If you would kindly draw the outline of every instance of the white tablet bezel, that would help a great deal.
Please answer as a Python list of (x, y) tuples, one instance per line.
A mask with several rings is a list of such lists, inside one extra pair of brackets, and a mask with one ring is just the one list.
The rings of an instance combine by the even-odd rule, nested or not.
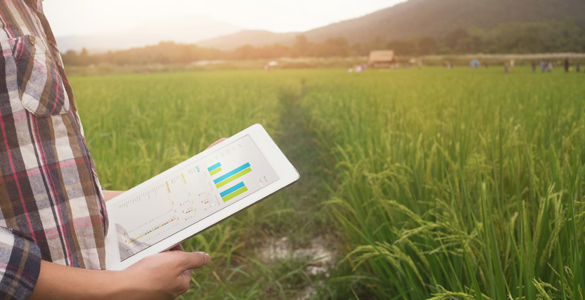
[(108, 210), (113, 209), (117, 202), (126, 200), (134, 196), (137, 191), (151, 186), (156, 182), (165, 178), (170, 174), (183, 168), (187, 165), (217, 151), (219, 151), (233, 142), (248, 135), (254, 142), (278, 176), (278, 180), (263, 188), (224, 208), (152, 246), (123, 261), (120, 261), (117, 236), (115, 228), (115, 220), (110, 219), (108, 232), (106, 236), (106, 269), (111, 270), (120, 270), (125, 269), (145, 257), (162, 252), (248, 207), (298, 180), (300, 175), (260, 124), (256, 124), (231, 137), (219, 144), (206, 150), (133, 188), (121, 195), (107, 202), (106, 205)]

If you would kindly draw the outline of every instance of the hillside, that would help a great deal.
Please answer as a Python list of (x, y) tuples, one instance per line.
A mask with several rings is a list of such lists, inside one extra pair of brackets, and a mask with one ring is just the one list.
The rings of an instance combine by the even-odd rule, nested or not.
[[(585, 1), (581, 0), (430, 0), (409, 0), (409, 1), (357, 18), (336, 23), (302, 33), (311, 41), (317, 42), (336, 37), (345, 37), (350, 43), (365, 42), (378, 37), (389, 39), (403, 39), (415, 36), (425, 36), (438, 37), (443, 36), (459, 28), (465, 28), (476, 27), (484, 29), (491, 29), (503, 23), (516, 22), (532, 22), (573, 19), (580, 27), (585, 28)], [(224, 50), (232, 50), (246, 44), (261, 46), (274, 43), (291, 44), (296, 34), (292, 33), (272, 33), (264, 31), (242, 31), (242, 32), (201, 42), (201, 46), (218, 48)]]

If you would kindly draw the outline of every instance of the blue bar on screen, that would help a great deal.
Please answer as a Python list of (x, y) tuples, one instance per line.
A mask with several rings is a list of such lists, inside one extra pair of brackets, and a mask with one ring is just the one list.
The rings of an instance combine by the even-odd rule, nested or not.
[(239, 183), (227, 189), (221, 193), (220, 194), (220, 195), (222, 198), (234, 192), (243, 187), (245, 187), (245, 184), (242, 182)]
[(251, 166), (249, 165), (251, 164), (247, 163), (243, 165), (218, 178), (214, 180), (214, 184), (216, 184), (236, 174), (241, 171)]
[(217, 163), (208, 168), (209, 173), (210, 172), (220, 167), (221, 165), (221, 163)]

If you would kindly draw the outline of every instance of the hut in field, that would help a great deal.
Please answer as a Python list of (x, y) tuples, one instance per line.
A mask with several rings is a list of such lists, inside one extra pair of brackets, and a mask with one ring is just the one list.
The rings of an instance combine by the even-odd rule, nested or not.
[(378, 51), (371, 51), (369, 55), (369, 57), (368, 64), (372, 67), (389, 67), (394, 64), (396, 63), (396, 56), (394, 55), (394, 51), (388, 50), (380, 50)]

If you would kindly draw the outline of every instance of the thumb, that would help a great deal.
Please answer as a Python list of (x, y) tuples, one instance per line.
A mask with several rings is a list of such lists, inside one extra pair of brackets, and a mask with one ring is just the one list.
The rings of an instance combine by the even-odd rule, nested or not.
[(204, 252), (185, 252), (181, 253), (182, 257), (182, 267), (186, 269), (186, 270), (199, 268), (205, 265), (210, 262), (211, 258), (210, 258), (209, 254), (208, 254)]

